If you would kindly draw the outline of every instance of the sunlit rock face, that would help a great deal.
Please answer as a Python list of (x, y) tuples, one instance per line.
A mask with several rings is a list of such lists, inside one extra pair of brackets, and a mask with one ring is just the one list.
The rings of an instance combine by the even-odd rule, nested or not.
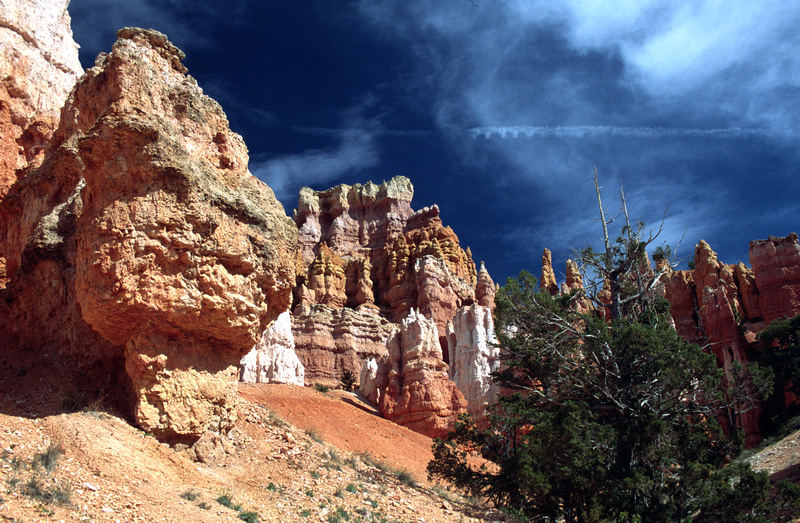
[(130, 28), (121, 29), (110, 54), (101, 55), (75, 86), (64, 107), (59, 126), (46, 148), (41, 165), (18, 181), (0, 205), (1, 243), (10, 279), (4, 301), (15, 344), (57, 345), (52, 356), (65, 363), (121, 358), (132, 390), (136, 423), (164, 440), (194, 441), (206, 431), (225, 432), (232, 427), (239, 359), (255, 345), (266, 327), (290, 306), (298, 232), (269, 188), (247, 172), (247, 151), (240, 137), (229, 130), (227, 119), (217, 103), (205, 96), (181, 63), (183, 54), (159, 32)]
[(791, 317), (800, 313), (800, 247), (797, 234), (793, 233), (785, 237), (751, 241), (749, 255), (758, 296), (758, 307), (763, 318), (767, 323), (782, 317)]
[[(702, 240), (695, 249), (695, 267), (693, 271), (678, 271), (668, 274), (665, 279), (665, 294), (671, 305), (671, 312), (677, 330), (685, 339), (709, 347), (727, 374), (731, 372), (734, 362), (745, 363), (753, 359), (753, 350), (759, 350), (755, 335), (774, 319), (800, 314), (800, 249), (796, 233), (783, 238), (772, 238), (750, 242), (750, 259), (752, 270), (740, 262), (735, 265), (721, 263), (709, 245)], [(759, 409), (754, 409), (741, 415), (740, 424), (750, 445), (760, 440), (758, 421)]]
[[(73, 40), (66, 0), (0, 0), (0, 202), (4, 199), (18, 179), (23, 178), (40, 165), (44, 157), (44, 150), (58, 125), (61, 109), (69, 93), (82, 71), (78, 58), (78, 46)], [(20, 255), (20, 238), (16, 237), (16, 230), (0, 230), (0, 290), (6, 286)], [(15, 191), (16, 204), (12, 203), (9, 209), (0, 208), (0, 213), (12, 213), (21, 206), (18, 201), (23, 191)], [(6, 258), (13, 257), (12, 267), (7, 268)], [(37, 209), (40, 214), (50, 209)]]
[(349, 372), (357, 378), (365, 361), (371, 358), (380, 358), (388, 354), (388, 345), (396, 330), (397, 326), (370, 309), (332, 308), (322, 305), (312, 305), (302, 312), (293, 314), (292, 320), (296, 354), (305, 368), (305, 381), (308, 386), (317, 383), (332, 387), (338, 387), (345, 372)]
[(388, 419), (431, 437), (441, 437), (451, 430), (458, 415), (466, 410), (467, 404), (463, 394), (448, 376), (448, 365), (443, 362), (437, 327), (433, 320), (412, 309), (409, 314), (398, 326), (388, 345), (388, 354), (375, 364), (370, 360), (365, 363), (361, 375), (368, 379), (361, 389), (376, 400), (383, 416)]
[(45, 147), (58, 124), (60, 111), (76, 80), (83, 72), (78, 59), (78, 46), (73, 40), (67, 8), (68, 0), (1, 0), (0, 5), (0, 200), (19, 176), (24, 176), (27, 168), (37, 166), (42, 160)]
[(288, 309), (264, 332), (260, 340), (247, 355), (243, 357), (240, 363), (240, 381), (247, 383), (271, 383), (297, 385), (304, 386), (304, 367), (297, 357), (291, 323), (291, 316)]
[[(398, 176), (383, 184), (341, 185), (325, 191), (301, 190), (298, 207), (293, 214), (300, 234), (297, 258), (298, 275), (293, 304), (293, 329), (297, 353), (304, 366), (306, 382), (337, 386), (345, 373), (352, 373), (365, 396), (375, 402), (385, 417), (427, 434), (443, 434), (462, 407), (458, 389), (447, 377), (448, 343), (447, 326), (460, 308), (477, 302), (489, 309), (494, 307), (495, 285), (484, 266), (478, 274), (469, 249), (462, 249), (454, 232), (443, 225), (436, 205), (415, 211), (410, 206), (414, 188), (406, 177)], [(438, 341), (426, 341), (425, 357), (402, 370), (403, 333), (412, 331), (417, 323), (435, 326), (431, 332)], [(392, 360), (396, 367), (392, 381), (387, 377)]]
[(450, 349), (449, 375), (464, 395), (468, 403), (468, 410), (475, 420), (485, 416), (486, 405), (496, 400), (499, 388), (492, 380), (492, 372), (499, 370), (500, 360), (500, 349), (497, 343), (491, 309), (477, 304), (460, 308), (448, 325), (448, 345)]

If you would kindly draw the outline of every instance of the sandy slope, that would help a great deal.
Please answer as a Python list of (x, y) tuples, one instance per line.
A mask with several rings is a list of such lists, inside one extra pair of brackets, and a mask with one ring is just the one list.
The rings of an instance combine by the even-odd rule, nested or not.
[[(241, 386), (238, 424), (227, 441), (229, 454), (222, 453), (215, 463), (192, 462), (187, 452), (163, 445), (117, 416), (97, 410), (67, 414), (54, 412), (60, 392), (49, 386), (47, 380), (33, 375), (26, 377), (40, 381), (39, 386), (13, 390), (8, 384), (23, 385), (9, 378), (0, 389), (0, 519), (34, 521), (238, 521), (239, 511), (224, 507), (214, 500), (225, 493), (245, 511), (257, 512), (260, 521), (326, 521), (339, 511), (346, 511), (351, 521), (458, 521), (481, 517), (479, 511), (454, 495), (437, 495), (424, 480), (424, 468), (430, 455), (430, 440), (378, 417), (352, 395), (340, 392), (322, 394), (313, 389), (282, 386)], [(364, 451), (392, 467), (410, 470), (420, 482), (416, 487), (402, 483), (394, 473), (381, 470), (356, 455)], [(46, 493), (59, 486), (70, 493), (70, 505), (43, 502), (31, 494), (30, 480), (35, 479)], [(34, 455), (45, 451), (51, 442), (64, 449), (52, 472), (32, 465)], [(312, 438), (305, 429), (314, 430)]]

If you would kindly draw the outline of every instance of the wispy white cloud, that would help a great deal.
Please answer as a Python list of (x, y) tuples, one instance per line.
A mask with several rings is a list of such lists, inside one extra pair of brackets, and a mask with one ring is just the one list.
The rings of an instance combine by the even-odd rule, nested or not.
[(251, 161), (250, 166), (251, 172), (270, 186), (284, 205), (289, 208), (294, 204), (300, 187), (309, 185), (324, 184), (343, 175), (360, 171), (377, 165), (380, 158), (379, 149), (375, 140), (375, 134), (366, 126), (345, 129), (334, 134), (335, 143), (328, 147), (308, 150), (295, 154), (281, 155), (273, 158)]

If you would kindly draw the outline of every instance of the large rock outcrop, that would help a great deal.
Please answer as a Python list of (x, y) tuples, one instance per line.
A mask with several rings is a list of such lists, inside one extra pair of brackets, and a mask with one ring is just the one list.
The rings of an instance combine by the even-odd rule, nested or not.
[(460, 308), (448, 325), (448, 345), (450, 349), (449, 375), (464, 395), (468, 403), (468, 410), (475, 420), (485, 416), (486, 405), (496, 400), (499, 389), (492, 379), (491, 374), (500, 368), (500, 349), (497, 343), (491, 309), (477, 304)]
[[(416, 212), (411, 209), (413, 187), (407, 177), (397, 176), (383, 184), (342, 185), (323, 191), (302, 188), (294, 218), (299, 230), (298, 276), (293, 305), (293, 325), (297, 354), (305, 366), (306, 382), (337, 386), (346, 371), (358, 377), (361, 386), (368, 386), (384, 416), (428, 434), (443, 433), (444, 420), (453, 421), (454, 403), (449, 385), (413, 384), (414, 380), (447, 379), (447, 325), (461, 307), (478, 302), (489, 308), (494, 308), (495, 285), (485, 268), (478, 275), (469, 249), (463, 250), (454, 231), (442, 225), (437, 206), (426, 207)], [(413, 330), (412, 323), (434, 323), (438, 349), (426, 349), (423, 363), (413, 363), (402, 373), (403, 363), (395, 358), (398, 378), (376, 388), (377, 371), (378, 361), (386, 370), (392, 352), (402, 342), (402, 332)], [(394, 391), (379, 402), (377, 390)]]
[(383, 416), (395, 422), (432, 437), (441, 437), (451, 430), (458, 415), (466, 410), (467, 402), (455, 383), (448, 378), (448, 365), (442, 361), (442, 354), (436, 323), (413, 309), (396, 330), (388, 345), (388, 354), (376, 362), (369, 360), (365, 361), (361, 376), (366, 380), (360, 385), (362, 393), (378, 404)]
[[(184, 54), (158, 32), (126, 27), (108, 55), (101, 55), (74, 88), (41, 166), (16, 184), (0, 207), (1, 243), (11, 280), (6, 298), (18, 344), (34, 339), (41, 324), (54, 317), (74, 332), (54, 337), (64, 343), (57, 350), (88, 361), (124, 353), (124, 366), (133, 390), (136, 423), (163, 439), (192, 442), (207, 430), (224, 432), (233, 425), (238, 360), (256, 344), (267, 325), (290, 306), (297, 231), (268, 187), (248, 173), (247, 151), (240, 137), (229, 130), (227, 120), (218, 104), (204, 95), (181, 63)], [(47, 293), (54, 284), (61, 301), (32, 305), (30, 294)]]
[(289, 311), (284, 311), (278, 318), (263, 334), (259, 342), (240, 362), (241, 370), (240, 381), (247, 383), (272, 383), (305, 386), (304, 373), (304, 367), (297, 356), (295, 349), (294, 337), (292, 332), (291, 315)]
[[(469, 251), (461, 249), (456, 235), (450, 228), (442, 225), (437, 205), (414, 212), (410, 205), (413, 193), (411, 182), (403, 176), (397, 176), (379, 186), (370, 182), (363, 185), (342, 185), (323, 191), (301, 190), (298, 207), (293, 215), (299, 230), (298, 265), (300, 269), (298, 288), (295, 295), (295, 307), (321, 304), (333, 307), (373, 305), (394, 322), (400, 322), (414, 306), (437, 321), (440, 335), (444, 340), (447, 322), (459, 307), (473, 303), (476, 298), (477, 273)], [(492, 299), (483, 297), (487, 303)]]
[[(0, 0), (0, 202), (4, 199), (14, 183), (41, 164), (46, 146), (58, 124), (60, 111), (68, 94), (82, 70), (78, 58), (78, 46), (73, 40), (67, 8), (68, 0), (32, 0), (22, 1)], [(7, 255), (0, 247), (0, 290), (8, 284)]]

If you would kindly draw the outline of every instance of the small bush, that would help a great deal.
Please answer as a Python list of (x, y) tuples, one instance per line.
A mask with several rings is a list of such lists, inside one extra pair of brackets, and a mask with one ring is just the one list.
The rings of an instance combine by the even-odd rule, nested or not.
[(343, 507), (339, 506), (334, 513), (328, 515), (328, 519), (327, 519), (329, 523), (340, 523), (343, 521), (350, 521), (350, 516), (346, 510)]
[(258, 523), (259, 520), (257, 512), (247, 511), (241, 511), (237, 517), (242, 520), (249, 523)]
[(311, 471), (311, 473), (310, 474), (313, 479), (318, 479), (320, 476), (319, 472), (315, 471)]
[(304, 518), (308, 518), (311, 514), (311, 511), (308, 509), (302, 509), (304, 510), (300, 511), (300, 516)]
[(64, 452), (63, 447), (59, 444), (51, 442), (43, 453), (36, 453), (33, 458), (32, 463), (33, 468), (43, 468), (50, 472), (54, 470), (58, 459)]
[(309, 497), (313, 498), (314, 497), (314, 493), (312, 489), (309, 489), (305, 491), (305, 494)]
[(401, 469), (395, 471), (395, 476), (396, 474), (397, 479), (406, 485), (412, 487), (416, 487), (417, 483), (413, 477), (408, 471)]
[(194, 501), (198, 499), (199, 495), (196, 491), (190, 490), (180, 493), (180, 497), (186, 500), (190, 501)]
[(341, 498), (344, 498), (344, 493), (342, 489), (337, 489), (335, 493), (334, 492), (334, 496)]
[(341, 388), (346, 391), (351, 392), (355, 383), (356, 378), (353, 372), (349, 370), (343, 370), (340, 380)]
[(315, 383), (314, 386), (317, 391), (323, 393), (327, 393), (330, 389), (329, 387), (319, 383)]
[(357, 493), (357, 488), (354, 484), (350, 483), (346, 486), (345, 490), (346, 490), (351, 493)]
[(306, 435), (314, 441), (318, 443), (323, 443), (322, 439), (314, 429), (309, 429), (305, 430)]
[(328, 449), (327, 455), (330, 460), (331, 461), (335, 463), (341, 463), (341, 458), (339, 454), (333, 449)]
[(71, 493), (71, 489), (65, 486), (56, 484), (49, 488), (45, 487), (38, 479), (34, 477), (29, 480), (22, 489), (22, 493), (27, 496), (45, 503), (52, 503), (65, 505), (70, 503)]
[(273, 492), (277, 491), (277, 486), (272, 482), (271, 482), (266, 486), (267, 490), (269, 490)]
[(202, 502), (197, 505), (197, 506), (202, 509), (204, 510), (208, 510), (212, 507), (205, 502)]
[(241, 505), (235, 504), (229, 495), (223, 494), (216, 499), (217, 503), (238, 512), (242, 509)]

